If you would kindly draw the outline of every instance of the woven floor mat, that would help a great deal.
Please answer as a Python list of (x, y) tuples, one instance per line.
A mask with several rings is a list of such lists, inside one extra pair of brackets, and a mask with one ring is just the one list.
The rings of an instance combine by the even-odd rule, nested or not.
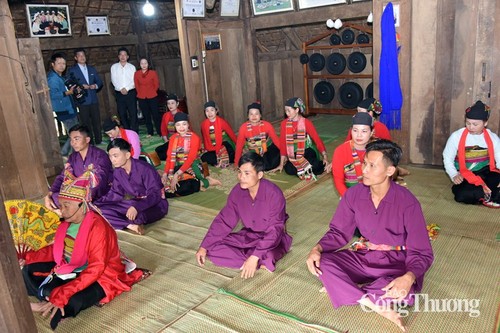
[(259, 307), (240, 300), (238, 298), (222, 294), (218, 294), (211, 297), (205, 302), (191, 311), (161, 332), (200, 332), (221, 333), (225, 332), (246, 333), (292, 332), (315, 333), (321, 332), (336, 333), (335, 331), (325, 328), (308, 326), (307, 323), (302, 323), (295, 319), (289, 318), (285, 315), (278, 314), (264, 310)]
[[(93, 307), (81, 312), (77, 317), (62, 321), (56, 331), (61, 332), (155, 332), (172, 322), (200, 303), (233, 278), (238, 273), (233, 270), (213, 266), (203, 269), (196, 264), (195, 253), (209, 225), (216, 213), (215, 211), (194, 206), (184, 203), (172, 203), (167, 217), (153, 224), (146, 226), (146, 235), (140, 236), (124, 231), (118, 231), (121, 249), (139, 266), (153, 270), (153, 276), (133, 286), (132, 291), (118, 296), (113, 301), (101, 308)], [(51, 332), (48, 319), (35, 315), (39, 332)]]
[[(452, 235), (444, 235), (433, 243), (436, 259), (435, 263), (426, 276), (423, 294), (419, 296), (419, 307), (417, 313), (415, 307), (409, 309), (409, 315), (403, 319), (410, 332), (489, 332), (493, 330), (500, 291), (498, 280), (500, 269), (499, 244), (492, 241), (488, 242)], [(274, 274), (260, 269), (253, 282), (236, 277), (227, 286), (227, 290), (253, 302), (264, 305), (278, 311), (290, 314), (307, 322), (343, 332), (400, 332), (396, 326), (376, 314), (363, 312), (360, 306), (350, 306), (333, 309), (326, 293), (320, 293), (321, 283), (307, 271), (305, 259), (291, 263), (281, 262)], [(429, 312), (433, 302), (442, 308), (442, 302), (448, 302), (450, 312)], [(462, 312), (458, 311), (458, 305), (462, 306)], [(219, 309), (229, 305), (220, 304)], [(478, 317), (473, 317), (479, 311)], [(425, 296), (429, 301), (425, 302)], [(469, 311), (465, 311), (468, 306)]]

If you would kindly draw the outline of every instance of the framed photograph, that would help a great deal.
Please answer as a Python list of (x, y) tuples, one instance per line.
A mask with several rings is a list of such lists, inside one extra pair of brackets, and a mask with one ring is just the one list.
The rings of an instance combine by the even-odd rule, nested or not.
[(238, 17), (239, 15), (240, 1), (238, 0), (221, 0), (220, 14), (221, 16), (232, 17)]
[(205, 0), (182, 0), (182, 16), (185, 18), (204, 18), (205, 16)]
[(205, 51), (209, 52), (218, 51), (222, 50), (221, 39), (221, 35), (216, 33), (210, 34), (206, 33), (208, 34), (203, 34), (203, 47)]
[(294, 0), (251, 0), (254, 13), (254, 15), (268, 14), (286, 11), (292, 11), (294, 8)]
[(344, 4), (348, 2), (345, 0), (299, 0), (299, 8), (302, 9), (317, 7), (331, 5), (340, 4)]
[(86, 16), (85, 19), (86, 23), (87, 33), (88, 36), (95, 35), (109, 35), (110, 33), (108, 20), (107, 16)]
[(57, 37), (72, 36), (69, 12), (69, 5), (56, 5), (34, 4), (27, 4), (26, 8), (29, 28), (31, 37)]

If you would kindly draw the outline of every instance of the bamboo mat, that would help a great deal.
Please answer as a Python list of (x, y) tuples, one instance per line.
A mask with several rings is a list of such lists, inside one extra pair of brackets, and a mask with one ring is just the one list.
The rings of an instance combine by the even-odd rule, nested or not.
[[(146, 236), (138, 236), (125, 232), (119, 232), (120, 247), (141, 267), (152, 269), (154, 273), (150, 278), (134, 286), (131, 292), (122, 294), (102, 308), (93, 307), (82, 312), (75, 318), (68, 319), (59, 324), (58, 332), (290, 332), (399, 332), (394, 325), (377, 315), (363, 312), (358, 306), (333, 309), (327, 295), (319, 292), (321, 283), (307, 271), (305, 261), (309, 251), (325, 232), (339, 201), (330, 176), (325, 174), (318, 182), (310, 183), (287, 196), (287, 210), (290, 217), (286, 229), (294, 237), (291, 251), (279, 262), (274, 274), (261, 269), (252, 280), (241, 280), (238, 271), (217, 267), (208, 262), (204, 269), (197, 266), (194, 255), (211, 221), (225, 202), (224, 189), (212, 189), (189, 197), (170, 200), (170, 210), (167, 217), (146, 227)], [(438, 223), (441, 227), (441, 234), (433, 243), (435, 262), (426, 276), (423, 292), (433, 299), (467, 298), (480, 300), (480, 316), (474, 319), (466, 313), (447, 313), (411, 312), (404, 320), (409, 332), (490, 332), (494, 330), (500, 292), (498, 281), (500, 274), (500, 243), (495, 240), (500, 230), (500, 212), (480, 206), (461, 205), (453, 201), (449, 180), (442, 169), (408, 167), (412, 174), (405, 179), (409, 188), (420, 201), (428, 223)], [(321, 137), (326, 136), (328, 154), (333, 153), (333, 145), (346, 134), (324, 133), (333, 117), (316, 117)], [(35, 314), (38, 330), (42, 332), (50, 332), (48, 320)], [(280, 175), (274, 179), (279, 186), (282, 176), (285, 182), (289, 176)], [(233, 294), (229, 295), (218, 293), (221, 288)], [(292, 188), (301, 182), (286, 186)]]

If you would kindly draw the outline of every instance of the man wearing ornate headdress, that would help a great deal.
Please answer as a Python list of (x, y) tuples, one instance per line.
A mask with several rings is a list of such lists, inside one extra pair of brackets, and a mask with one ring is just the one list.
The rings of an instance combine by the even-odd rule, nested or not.
[(26, 261), (21, 260), (22, 271), (25, 284), (29, 295), (37, 297), (41, 302), (31, 304), (32, 310), (46, 315), (50, 313), (50, 326), (54, 330), (62, 318), (74, 317), (82, 310), (96, 304), (104, 304), (109, 302), (115, 297), (125, 291), (130, 291), (132, 285), (148, 276), (150, 272), (146, 270), (135, 269), (127, 274), (125, 270), (125, 266), (122, 262), (116, 233), (109, 223), (98, 213), (91, 209), (90, 198), (90, 189), (95, 186), (96, 179), (91, 166), (78, 178), (67, 172), (59, 194), (59, 198), (62, 220), (56, 232), (54, 243), (35, 252), (27, 252)]

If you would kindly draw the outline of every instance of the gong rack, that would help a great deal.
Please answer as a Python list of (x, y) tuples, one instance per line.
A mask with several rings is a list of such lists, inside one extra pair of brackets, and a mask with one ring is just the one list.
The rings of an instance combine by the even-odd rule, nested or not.
[[(307, 114), (355, 114), (357, 105), (360, 92), (361, 100), (365, 97), (372, 97), (373, 85), (372, 81), (367, 87), (365, 93), (358, 83), (350, 80), (354, 79), (369, 80), (373, 80), (373, 71), (368, 74), (360, 74), (352, 71), (344, 60), (344, 69), (342, 69), (342, 57), (338, 56), (339, 50), (346, 49), (350, 49), (354, 51), (349, 57), (356, 55), (361, 61), (359, 54), (363, 55), (366, 64), (366, 56), (359, 51), (367, 48), (372, 49), (373, 33), (372, 27), (359, 24), (344, 23), (342, 29), (325, 32), (303, 43), (302, 48), (303, 53), (300, 59), (303, 66), (304, 92)], [(313, 59), (315, 54), (321, 54), (321, 50), (327, 50), (332, 52), (329, 57), (337, 57), (337, 59), (329, 59), (328, 64), (332, 64), (329, 69), (326, 65), (318, 71), (313, 71), (309, 62), (312, 56)], [(320, 94), (323, 93), (321, 88), (328, 90), (333, 89), (333, 95), (339, 95), (338, 103), (334, 103), (334, 97), (329, 103), (320, 103), (314, 95), (314, 90), (318, 84), (324, 84), (324, 87), (319, 87)], [(348, 39), (347, 43), (343, 44), (343, 40), (338, 36), (341, 30), (343, 34), (346, 30), (352, 31), (346, 37), (355, 39), (350, 44)], [(329, 80), (349, 80), (339, 87), (336, 93)], [(341, 103), (340, 100), (342, 86), (346, 86), (347, 92), (343, 96), (347, 99), (349, 103)], [(329, 38), (329, 45), (315, 45), (317, 42)], [(324, 105), (324, 107), (313, 107), (313, 99), (316, 99), (316, 104)], [(316, 86), (310, 89), (310, 84), (313, 80), (317, 81)], [(354, 38), (354, 33), (353, 29), (358, 31), (358, 39)], [(368, 40), (364, 39), (360, 40), (361, 35), (369, 36)], [(326, 68), (329, 74), (324, 74)], [(350, 89), (355, 94), (349, 94)], [(352, 63), (356, 65), (356, 58)], [(321, 57), (318, 57), (319, 62), (321, 63)], [(364, 69), (359, 72), (366, 72)], [(319, 72), (317, 75), (313, 72)], [(334, 107), (332, 104), (338, 104)], [(337, 72), (341, 70), (341, 74)], [(334, 53), (331, 51), (338, 51)]]

